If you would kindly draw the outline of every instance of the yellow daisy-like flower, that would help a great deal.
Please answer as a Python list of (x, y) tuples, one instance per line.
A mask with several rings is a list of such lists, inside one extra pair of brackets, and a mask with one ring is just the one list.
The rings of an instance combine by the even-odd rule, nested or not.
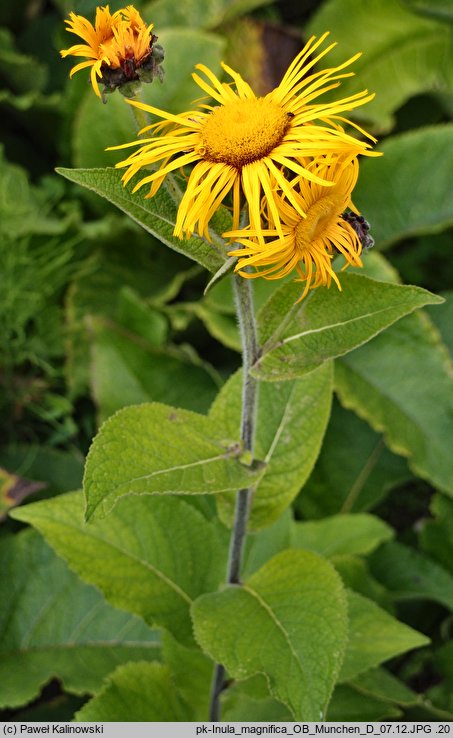
[[(361, 55), (357, 54), (339, 66), (311, 73), (312, 67), (334, 47), (334, 43), (319, 51), (328, 33), (318, 39), (312, 37), (290, 66), (279, 86), (263, 97), (256, 97), (251, 88), (240, 75), (226, 65), (221, 64), (233, 83), (223, 83), (202, 63), (196, 67), (204, 76), (194, 73), (193, 78), (205, 93), (215, 101), (215, 105), (202, 104), (198, 109), (175, 115), (136, 101), (127, 100), (131, 104), (159, 117), (161, 121), (140, 131), (152, 130), (156, 135), (113, 148), (122, 148), (139, 145), (139, 149), (116, 166), (128, 168), (123, 177), (124, 184), (145, 168), (158, 164), (158, 170), (146, 174), (135, 186), (134, 191), (148, 184), (152, 185), (147, 197), (155, 195), (167, 174), (181, 167), (194, 164), (178, 212), (174, 233), (177, 237), (189, 236), (195, 231), (209, 240), (208, 224), (221, 203), (232, 193), (233, 229), (239, 228), (239, 216), (245, 200), (248, 204), (250, 225), (259, 233), (261, 195), (266, 197), (276, 228), (281, 229), (272, 182), (276, 183), (301, 215), (300, 203), (284, 175), (283, 170), (320, 185), (331, 186), (332, 182), (305, 165), (302, 160), (330, 153), (352, 157), (361, 154), (372, 155), (369, 144), (346, 133), (343, 126), (351, 123), (340, 114), (370, 101), (374, 96), (366, 90), (331, 103), (313, 102), (324, 93), (339, 86), (340, 80), (354, 73), (342, 71)], [(356, 125), (355, 129), (372, 141), (376, 140)]]
[[(351, 201), (351, 194), (358, 178), (358, 163), (356, 158), (349, 162), (327, 157), (323, 160), (313, 161), (307, 165), (310, 170), (331, 183), (331, 187), (322, 186), (318, 182), (302, 178), (293, 181), (291, 201), (278, 194), (274, 196), (281, 220), (283, 236), (274, 227), (261, 231), (266, 238), (264, 245), (260, 240), (258, 230), (252, 227), (225, 234), (242, 244), (242, 248), (232, 251), (228, 254), (239, 257), (235, 270), (244, 278), (280, 279), (287, 276), (295, 270), (298, 275), (297, 281), (306, 282), (300, 300), (304, 298), (309, 290), (323, 285), (329, 287), (333, 280), (341, 291), (341, 286), (332, 264), (333, 257), (340, 252), (346, 260), (345, 268), (350, 265), (361, 267), (362, 242), (344, 212), (348, 207), (357, 213)], [(305, 218), (300, 215), (302, 209), (306, 214)], [(257, 271), (248, 271), (251, 266)]]
[(110, 78), (104, 76), (111, 70), (120, 70), (120, 76), (113, 86), (117, 86), (118, 83), (137, 79), (136, 70), (152, 54), (152, 45), (156, 38), (152, 34), (153, 24), (146, 25), (137, 10), (131, 5), (112, 14), (108, 6), (96, 8), (95, 26), (83, 16), (70, 12), (70, 19), (66, 20), (67, 30), (83, 39), (84, 44), (77, 44), (60, 52), (62, 57), (72, 56), (88, 58), (88, 60), (75, 65), (70, 72), (71, 77), (81, 69), (91, 67), (91, 80), (94, 91), (101, 98), (98, 80), (103, 80), (107, 85)]

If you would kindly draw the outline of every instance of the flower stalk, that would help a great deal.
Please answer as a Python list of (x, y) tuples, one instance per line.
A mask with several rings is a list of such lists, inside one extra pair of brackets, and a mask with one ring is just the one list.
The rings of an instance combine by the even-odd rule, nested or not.
[[(237, 315), (240, 329), (243, 363), (242, 407), (241, 422), (241, 440), (245, 449), (253, 454), (254, 444), (258, 381), (250, 373), (251, 368), (258, 358), (259, 349), (253, 301), (252, 282), (234, 274), (233, 281)], [(253, 488), (248, 488), (237, 491), (234, 523), (231, 535), (226, 580), (228, 584), (241, 585), (240, 577), (242, 558), (246, 537), (247, 525)], [(225, 671), (223, 665), (217, 664), (214, 671), (211, 694), (210, 719), (214, 723), (220, 720), (220, 696), (225, 686)]]

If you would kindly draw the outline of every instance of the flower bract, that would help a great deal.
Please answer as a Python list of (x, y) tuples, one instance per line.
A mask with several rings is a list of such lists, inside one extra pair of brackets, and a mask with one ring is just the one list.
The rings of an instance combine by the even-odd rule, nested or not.
[(96, 15), (94, 27), (85, 17), (71, 12), (69, 19), (65, 21), (67, 25), (67, 31), (78, 36), (84, 41), (60, 52), (62, 57), (73, 56), (86, 58), (86, 60), (75, 65), (70, 72), (71, 78), (76, 72), (91, 66), (91, 80), (94, 91), (100, 97), (99, 81), (103, 82), (108, 89), (114, 89), (124, 83), (139, 79), (138, 71), (150, 58), (156, 37), (152, 34), (153, 24), (147, 25), (132, 4), (111, 14), (108, 6), (96, 8)]
[(366, 90), (333, 102), (319, 101), (323, 94), (339, 86), (342, 80), (353, 73), (344, 71), (361, 55), (359, 53), (338, 66), (314, 72), (313, 68), (336, 44), (323, 46), (328, 34), (318, 38), (312, 37), (291, 64), (278, 87), (263, 97), (257, 97), (242, 77), (227, 65), (221, 64), (232, 82), (222, 82), (204, 64), (197, 65), (193, 79), (214, 104), (200, 104), (198, 109), (175, 115), (133, 100), (128, 102), (158, 117), (160, 121), (142, 130), (151, 132), (151, 136), (114, 148), (139, 147), (136, 151), (116, 166), (128, 168), (123, 177), (125, 184), (136, 174), (141, 175), (133, 191), (150, 184), (147, 198), (155, 195), (167, 174), (191, 164), (192, 168), (178, 211), (174, 234), (180, 238), (188, 237), (195, 231), (210, 240), (209, 225), (212, 216), (223, 202), (233, 209), (233, 229), (238, 229), (241, 211), (247, 203), (250, 224), (261, 241), (261, 198), (265, 197), (276, 229), (283, 234), (275, 193), (276, 186), (300, 215), (304, 215), (302, 202), (289, 182), (296, 176), (325, 188), (330, 188), (334, 181), (325, 177), (322, 169), (308, 166), (307, 162), (324, 155), (335, 155), (351, 159), (360, 154), (373, 155), (370, 141), (376, 141), (358, 126), (354, 126), (365, 140), (361, 140), (345, 130), (351, 122), (341, 115), (374, 98)]
[[(357, 180), (358, 172), (357, 158), (348, 162), (327, 157), (311, 162), (307, 166), (322, 179), (330, 182), (332, 186), (326, 187), (313, 180), (299, 178), (291, 184), (291, 199), (287, 198), (285, 193), (275, 195), (275, 203), (279, 212), (282, 234), (274, 227), (262, 231), (264, 242), (259, 238), (257, 230), (251, 227), (225, 234), (242, 245), (229, 253), (238, 257), (236, 271), (245, 278), (263, 277), (267, 279), (281, 279), (295, 272), (296, 280), (305, 283), (301, 298), (305, 297), (309, 290), (323, 285), (329, 287), (333, 280), (341, 290), (339, 278), (333, 268), (332, 262), (335, 255), (342, 254), (346, 261), (345, 265), (362, 266), (360, 255), (363, 247), (360, 238), (344, 213), (348, 207), (357, 212), (351, 201), (351, 194)], [(299, 214), (303, 209), (305, 216)]]

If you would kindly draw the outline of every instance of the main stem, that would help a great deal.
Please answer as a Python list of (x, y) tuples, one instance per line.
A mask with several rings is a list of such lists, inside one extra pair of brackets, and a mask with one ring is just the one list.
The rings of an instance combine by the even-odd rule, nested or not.
[[(253, 451), (254, 444), (257, 391), (257, 381), (250, 374), (250, 370), (258, 357), (258, 347), (251, 280), (235, 275), (233, 279), (237, 314), (240, 328), (243, 362), (242, 410), (241, 423), (241, 439), (245, 450)], [(227, 583), (240, 585), (240, 572), (252, 491), (251, 487), (237, 492), (234, 524), (230, 540), (229, 557), (227, 571)], [(220, 697), (225, 685), (225, 668), (217, 663), (214, 673), (211, 693), (210, 720), (216, 722), (220, 720)]]

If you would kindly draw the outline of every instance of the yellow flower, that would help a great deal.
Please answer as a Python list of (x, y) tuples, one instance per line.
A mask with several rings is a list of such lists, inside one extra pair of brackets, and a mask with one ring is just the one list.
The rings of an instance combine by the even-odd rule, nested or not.
[[(346, 260), (345, 269), (349, 264), (361, 267), (362, 244), (347, 215), (343, 216), (344, 211), (349, 208), (358, 213), (351, 201), (351, 194), (358, 178), (358, 163), (356, 158), (348, 162), (339, 158), (325, 157), (325, 159), (313, 161), (306, 166), (320, 177), (332, 183), (331, 187), (322, 186), (316, 182), (301, 178), (293, 181), (291, 202), (276, 193), (275, 201), (281, 219), (283, 236), (273, 227), (262, 231), (266, 239), (264, 245), (259, 239), (257, 229), (252, 227), (225, 234), (243, 246), (229, 253), (239, 258), (235, 269), (242, 277), (251, 278), (279, 279), (287, 276), (295, 270), (298, 275), (297, 281), (306, 282), (300, 300), (304, 298), (309, 290), (322, 285), (329, 287), (332, 279), (341, 291), (341, 286), (332, 264), (333, 257), (340, 252)], [(305, 210), (306, 216), (301, 218), (300, 210)], [(258, 271), (248, 271), (251, 266)], [(297, 202), (297, 209), (292, 205)]]
[[(280, 229), (272, 182), (276, 182), (297, 210), (300, 204), (282, 171), (303, 177), (312, 182), (327, 186), (333, 185), (300, 160), (331, 153), (353, 156), (360, 154), (372, 155), (370, 144), (357, 139), (345, 132), (343, 125), (351, 123), (339, 115), (369, 101), (375, 96), (364, 91), (334, 102), (313, 102), (322, 94), (337, 87), (341, 79), (353, 75), (342, 71), (358, 58), (358, 54), (336, 67), (311, 73), (313, 66), (333, 48), (333, 44), (319, 51), (328, 33), (317, 39), (313, 36), (290, 66), (279, 86), (263, 97), (256, 97), (249, 85), (230, 66), (221, 65), (234, 84), (220, 82), (210, 69), (201, 64), (196, 67), (204, 76), (194, 73), (193, 78), (205, 93), (215, 101), (214, 105), (203, 104), (197, 109), (175, 115), (136, 101), (127, 102), (163, 119), (141, 131), (152, 130), (156, 135), (113, 148), (123, 148), (139, 145), (138, 150), (116, 166), (128, 168), (123, 178), (125, 184), (136, 174), (153, 165), (159, 164), (157, 171), (149, 172), (135, 185), (134, 191), (148, 184), (152, 185), (147, 197), (155, 195), (167, 174), (181, 167), (194, 164), (178, 212), (174, 233), (179, 237), (189, 237), (195, 230), (209, 240), (209, 222), (218, 207), (232, 193), (233, 229), (239, 228), (239, 218), (243, 205), (247, 201), (251, 227), (260, 232), (260, 202), (263, 194), (267, 199), (276, 227)], [(376, 140), (355, 126), (367, 139)]]
[[(66, 20), (67, 30), (83, 39), (84, 44), (77, 44), (60, 52), (62, 57), (72, 56), (88, 58), (88, 60), (75, 65), (70, 72), (71, 78), (77, 71), (91, 66), (91, 81), (96, 94), (101, 97), (98, 78), (109, 87), (113, 88), (125, 82), (138, 79), (137, 70), (151, 55), (153, 42), (157, 39), (152, 35), (153, 23), (147, 26), (136, 9), (131, 5), (117, 11), (112, 16), (108, 6), (96, 8), (95, 27), (84, 17), (71, 12), (70, 19)], [(120, 70), (113, 79), (111, 70)]]

